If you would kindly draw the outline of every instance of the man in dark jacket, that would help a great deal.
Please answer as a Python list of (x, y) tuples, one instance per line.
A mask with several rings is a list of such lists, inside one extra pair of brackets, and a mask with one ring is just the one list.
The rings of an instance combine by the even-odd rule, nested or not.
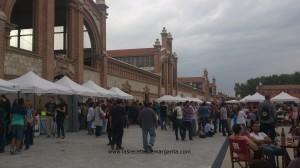
[(5, 127), (6, 129), (5, 122), (5, 112), (3, 108), (3, 103), (1, 99), (0, 101), (0, 153), (3, 153), (4, 152), (5, 144)]
[(3, 109), (5, 114), (4, 115), (5, 133), (5, 144), (7, 145), (11, 140), (11, 136), (9, 130), (10, 125), (11, 121), (11, 104), (10, 100), (5, 96), (7, 95), (1, 95), (0, 99), (1, 99), (3, 104), (2, 105)]
[(122, 100), (117, 100), (116, 105), (112, 107), (111, 112), (111, 120), (112, 136), (112, 140), (111, 149), (114, 149), (115, 145), (117, 145), (116, 149), (118, 150), (123, 149), (122, 144), (123, 132), (124, 124), (125, 126), (126, 112), (124, 106), (122, 106)]
[(168, 108), (165, 102), (161, 102), (160, 105), (160, 120), (161, 130), (167, 130), (166, 126), (167, 114)]
[[(143, 147), (145, 152), (153, 152), (152, 146), (153, 147), (154, 145), (156, 135), (155, 130), (155, 129), (157, 126), (157, 120), (155, 112), (151, 107), (151, 104), (149, 103), (145, 103), (145, 106), (141, 111), (139, 115), (138, 120), (142, 129), (143, 137)], [(148, 141), (148, 133), (150, 136), (150, 141)]]
[(274, 142), (276, 134), (275, 129), (275, 124), (276, 120), (275, 115), (275, 108), (273, 104), (272, 104), (270, 100), (270, 96), (265, 96), (265, 101), (261, 104), (260, 105), (258, 111), (258, 118), (261, 124), (261, 130), (265, 133), (270, 136), (270, 137)]

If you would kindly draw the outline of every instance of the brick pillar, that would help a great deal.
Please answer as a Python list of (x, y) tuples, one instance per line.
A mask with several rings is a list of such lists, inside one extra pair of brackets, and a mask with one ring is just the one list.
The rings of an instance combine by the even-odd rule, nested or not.
[(154, 61), (154, 71), (152, 72), (157, 73), (161, 73), (161, 66), (160, 57), (160, 53), (157, 51), (155, 51), (154, 58), (153, 57)]
[(101, 56), (101, 62), (100, 66), (101, 64), (100, 70), (101, 68), (100, 73), (100, 85), (105, 88), (107, 88), (107, 70), (108, 68), (107, 63), (108, 65), (107, 60), (107, 56), (103, 56), (102, 58)]
[(100, 46), (101, 48), (99, 49), (100, 53), (99, 52), (100, 66), (100, 74), (99, 72), (100, 78), (100, 84), (101, 86), (106, 88), (107, 86), (107, 62), (106, 43), (106, 28), (107, 10), (108, 6), (106, 6), (105, 1), (106, 0), (97, 0), (96, 3), (96, 5), (101, 14), (100, 17), (101, 19), (98, 25), (100, 33)]
[(175, 59), (174, 72), (173, 76), (174, 74), (174, 79), (173, 80), (175, 81), (173, 81), (175, 89), (175, 94), (177, 95), (178, 94), (178, 90), (177, 77), (177, 56)]
[(169, 90), (169, 94), (172, 95), (173, 95), (173, 75), (172, 77), (173, 73), (172, 68), (172, 63), (169, 63), (168, 66), (168, 73), (169, 71), (168, 75), (169, 81), (168, 79)]
[(7, 20), (6, 16), (3, 11), (0, 11), (0, 78), (4, 78), (4, 63), (5, 59), (6, 43), (7, 39), (5, 38), (7, 37), (6, 32), (6, 18)]
[(38, 49), (37, 50), (38, 55), (42, 56), (43, 61), (42, 62), (43, 67), (42, 70), (42, 75), (44, 78), (52, 81), (54, 77), (54, 67), (53, 69), (54, 63), (54, 14), (54, 0), (37, 0), (36, 3), (36, 12), (35, 19), (36, 21), (34, 27), (35, 35), (34, 37), (36, 42), (34, 48)]
[(165, 84), (165, 93), (168, 94), (169, 94), (169, 86), (168, 88), (169, 82), (168, 83), (169, 80), (168, 72), (169, 73), (168, 69), (169, 71), (168, 67), (168, 63), (164, 63), (164, 67), (165, 71), (164, 69)]
[(74, 78), (75, 81), (81, 84), (83, 82), (83, 78), (84, 64), (83, 59), (84, 55), (83, 50), (83, 21), (82, 8), (82, 4), (79, 4), (77, 1), (73, 0), (69, 2), (68, 9), (68, 17), (67, 21), (68, 35), (68, 57), (72, 59), (74, 62), (75, 73)]

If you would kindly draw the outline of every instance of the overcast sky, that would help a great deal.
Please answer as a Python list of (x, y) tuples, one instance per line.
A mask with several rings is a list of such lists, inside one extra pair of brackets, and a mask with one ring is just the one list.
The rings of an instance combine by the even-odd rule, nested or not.
[(210, 78), (216, 77), (218, 90), (233, 95), (234, 82), (245, 82), (248, 78), (264, 75), (287, 73), (291, 73), (300, 70), (300, 0), (106, 0), (107, 5), (109, 6), (107, 24), (107, 49), (114, 49), (137, 48), (145, 48), (152, 47), (156, 38), (160, 38), (160, 33), (164, 25), (173, 35), (173, 50), (177, 53), (179, 58), (178, 67), (179, 76), (198, 76), (203, 75), (204, 68), (208, 69)]

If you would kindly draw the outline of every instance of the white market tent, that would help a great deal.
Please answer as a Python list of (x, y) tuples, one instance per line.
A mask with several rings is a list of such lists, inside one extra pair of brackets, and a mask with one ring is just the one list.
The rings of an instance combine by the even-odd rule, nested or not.
[(187, 97), (188, 101), (196, 102), (199, 103), (203, 103), (203, 101), (198, 98), (196, 98), (188, 97), (188, 99)]
[(134, 97), (133, 96), (128, 94), (124, 92), (118, 88), (117, 87), (113, 87), (109, 90), (117, 94), (119, 96), (117, 98), (129, 100), (134, 99)]
[(88, 96), (97, 96), (97, 93), (94, 91), (90, 89), (80, 85), (70, 79), (69, 77), (65, 76), (64, 77), (57, 81), (55, 83), (61, 86), (63, 86), (69, 88), (75, 95)]
[(265, 97), (257, 92), (256, 93), (249, 97), (245, 99), (245, 102), (263, 102), (265, 99)]
[(0, 79), (0, 93), (6, 93), (15, 92), (19, 91), (19, 89), (18, 85), (14, 84), (15, 83), (10, 82)]
[(249, 98), (250, 96), (251, 98), (251, 95), (247, 95), (249, 96), (245, 96), (242, 100), (241, 98), (240, 102), (245, 102), (245, 100)]
[(72, 91), (71, 90), (67, 88), (56, 84), (40, 77), (33, 72), (31, 71), (15, 79), (9, 81), (19, 86), (21, 93), (25, 93), (44, 94), (54, 94), (67, 95), (71, 95), (72, 93)]
[(170, 95), (165, 95), (161, 97), (156, 100), (157, 102), (161, 102), (174, 103), (178, 102), (178, 98), (175, 97)]
[[(189, 98), (184, 98), (179, 95), (178, 94), (175, 98), (174, 96), (175, 100), (175, 101), (180, 102), (190, 101), (187, 99)], [(172, 95), (172, 97), (173, 97), (173, 96)]]
[(285, 92), (281, 92), (281, 93), (271, 99), (271, 101), (278, 102), (294, 102), (298, 103), (300, 100), (299, 98), (292, 96)]
[(108, 98), (117, 97), (118, 95), (116, 93), (101, 87), (101, 86), (98, 85), (93, 81), (90, 80), (86, 82), (81, 86), (83, 86), (90, 89), (95, 91), (100, 96), (98, 97), (103, 97)]
[(240, 102), (237, 100), (228, 100), (230, 101), (226, 101), (226, 103), (231, 104), (238, 104)]

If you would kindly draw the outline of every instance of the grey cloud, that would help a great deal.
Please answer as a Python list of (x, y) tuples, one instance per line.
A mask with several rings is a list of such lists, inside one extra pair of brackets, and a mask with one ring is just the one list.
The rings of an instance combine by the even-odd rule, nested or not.
[(151, 47), (156, 37), (159, 38), (161, 29), (164, 25), (174, 35), (174, 50), (179, 54), (179, 75), (189, 76), (193, 76), (202, 74), (204, 68), (208, 68), (210, 76), (216, 76), (219, 90), (233, 95), (234, 82), (243, 82), (249, 78), (264, 75), (279, 73), (290, 73), (299, 70), (300, 56), (300, 21), (300, 3), (296, 0), (286, 0), (282, 1), (266, 0), (191, 0), (187, 1), (179, 0), (132, 0), (128, 1), (120, 0), (108, 0), (109, 10), (109, 16), (107, 21), (108, 45), (108, 49), (128, 48)]

